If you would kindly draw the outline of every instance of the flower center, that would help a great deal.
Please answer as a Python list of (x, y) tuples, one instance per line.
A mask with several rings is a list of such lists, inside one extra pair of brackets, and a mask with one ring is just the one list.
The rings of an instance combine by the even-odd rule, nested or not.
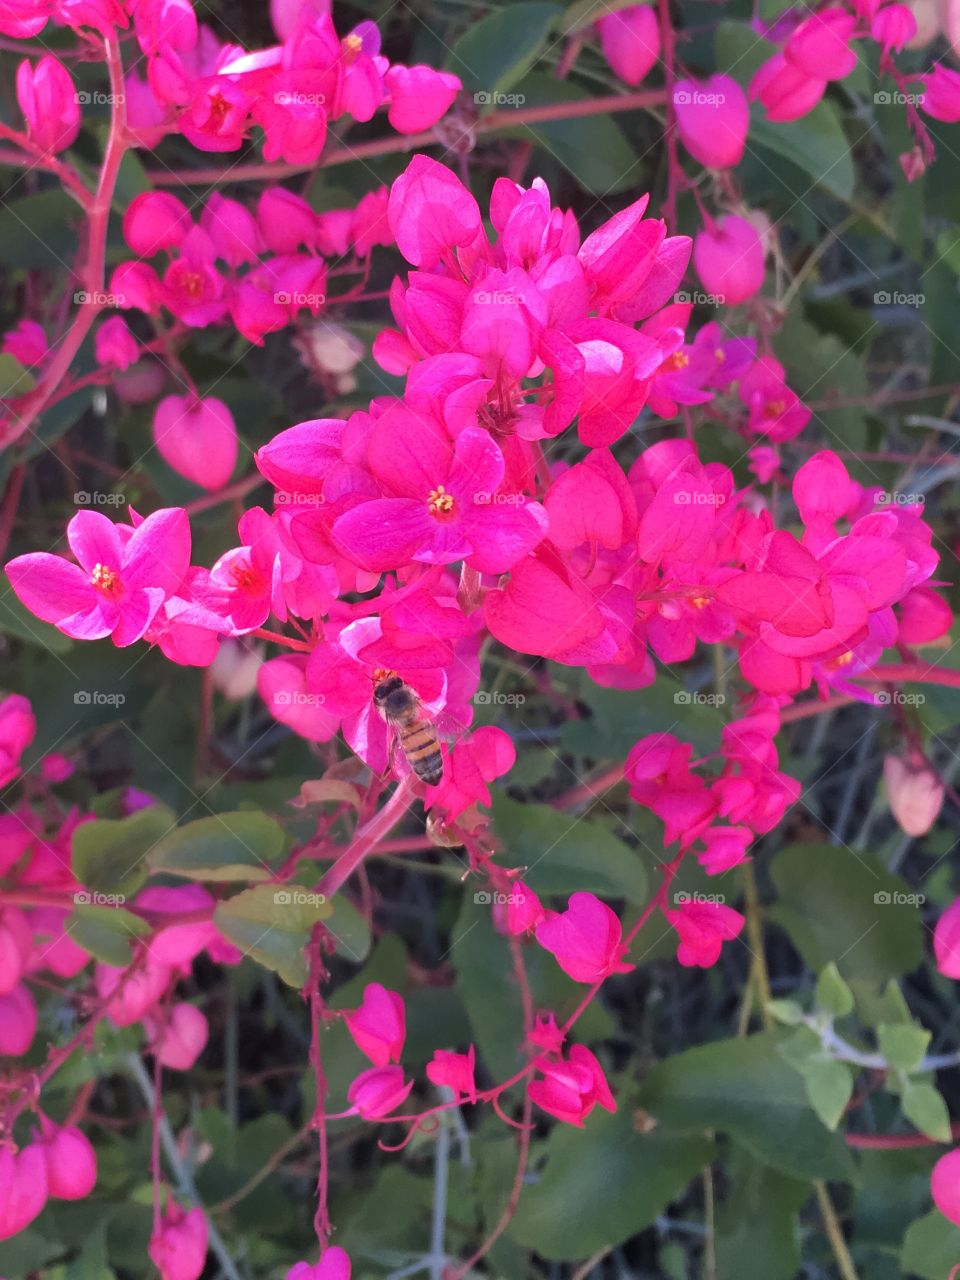
[(850, 664), (854, 660), (854, 655), (852, 651), (848, 650), (836, 658), (833, 663), (834, 668), (841, 668)]
[(431, 515), (437, 519), (449, 518), (454, 514), (455, 504), (453, 495), (447, 493), (443, 485), (439, 485), (430, 492), (428, 499), (428, 508)]
[(691, 602), (692, 606), (697, 610), (701, 610), (707, 606), (710, 602), (710, 598), (702, 595), (692, 597)]
[(722, 347), (717, 347), (714, 351), (714, 358), (718, 364), (723, 364), (726, 359), (726, 353)]
[(786, 405), (784, 400), (781, 399), (768, 402), (765, 406), (765, 416), (771, 418), (776, 418), (783, 414)]
[(91, 573), (90, 584), (106, 596), (113, 596), (119, 593), (121, 586), (119, 573), (98, 562)]
[(216, 92), (211, 97), (209, 101), (209, 119), (214, 128), (219, 130), (230, 110), (230, 105), (222, 93)]
[(230, 566), (229, 575), (234, 586), (241, 591), (256, 595), (262, 594), (264, 587), (262, 575), (245, 560), (238, 560)]
[(195, 300), (200, 298), (203, 293), (204, 284), (202, 276), (195, 272), (188, 271), (184, 273), (181, 279), (181, 286), (188, 297)]
[(362, 38), (355, 33), (351, 33), (343, 38), (342, 44), (345, 52), (355, 58), (362, 50), (363, 45)]
[(663, 362), (661, 369), (668, 372), (679, 370), (687, 367), (690, 362), (689, 357), (684, 351), (677, 351)]

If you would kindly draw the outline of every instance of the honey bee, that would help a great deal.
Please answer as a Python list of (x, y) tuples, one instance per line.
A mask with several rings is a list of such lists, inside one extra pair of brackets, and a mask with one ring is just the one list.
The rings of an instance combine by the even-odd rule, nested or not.
[(443, 758), (435, 726), (425, 711), (416, 692), (394, 672), (377, 670), (372, 699), (383, 719), (395, 732), (395, 743), (400, 747), (412, 772), (428, 785), (438, 785), (443, 775)]

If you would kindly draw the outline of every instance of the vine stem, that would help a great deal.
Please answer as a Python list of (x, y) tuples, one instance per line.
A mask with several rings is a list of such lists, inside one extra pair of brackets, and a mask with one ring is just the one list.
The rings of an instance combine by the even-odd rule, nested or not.
[(830, 1242), (838, 1269), (844, 1280), (860, 1280), (849, 1251), (826, 1184), (821, 1180), (814, 1180), (814, 1187), (825, 1229)]
[(332, 897), (359, 867), (365, 858), (406, 812), (411, 802), (414, 782), (411, 774), (401, 781), (388, 801), (369, 821), (356, 832), (352, 841), (323, 876), (318, 887), (318, 892), (328, 898)]
[[(412, 135), (393, 135), (353, 145), (341, 145), (321, 157), (321, 167), (326, 168), (346, 163), (446, 144), (456, 150), (457, 143), (470, 136), (539, 123), (660, 106), (666, 101), (665, 93), (660, 90), (640, 90), (632, 93), (608, 95), (581, 101), (549, 104), (507, 111), (493, 111), (481, 119), (463, 127), (461, 138), (451, 143), (431, 130)], [(149, 170), (147, 174), (154, 186), (199, 185), (209, 186), (229, 183), (266, 180), (273, 181), (313, 171), (315, 164), (254, 163), (232, 167), (185, 170)]]
[(109, 135), (95, 193), (86, 206), (87, 216), (86, 252), (81, 278), (88, 300), (81, 303), (64, 336), (56, 346), (54, 355), (39, 386), (22, 398), (22, 405), (3, 442), (7, 447), (26, 433), (45, 410), (66, 377), (75, 358), (105, 303), (105, 280), (106, 246), (109, 218), (120, 167), (128, 142), (126, 123), (124, 78), (121, 51), (115, 32), (104, 36), (104, 56), (108, 68), (113, 101)]

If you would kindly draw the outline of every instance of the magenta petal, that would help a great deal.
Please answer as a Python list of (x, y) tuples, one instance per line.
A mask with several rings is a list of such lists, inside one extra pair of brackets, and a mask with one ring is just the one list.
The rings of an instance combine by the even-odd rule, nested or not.
[(473, 549), (468, 558), (471, 566), (483, 573), (502, 573), (513, 567), (539, 544), (547, 532), (548, 522), (545, 509), (538, 503), (529, 502), (524, 505), (515, 505), (503, 503), (491, 506), (477, 506), (471, 515), (468, 528), (468, 535)]
[(430, 516), (426, 501), (401, 498), (376, 500), (360, 504), (338, 518), (334, 526), (334, 536), (351, 559), (369, 572), (382, 571), (408, 564), (419, 549), (431, 544), (436, 523)]
[(454, 460), (446, 487), (452, 494), (472, 500), (474, 494), (494, 495), (499, 488), (504, 476), (504, 462), (502, 453), (494, 440), (485, 430), (469, 427), (461, 432), (456, 441)]
[(166, 594), (172, 594), (182, 582), (189, 566), (191, 543), (190, 527), (186, 512), (181, 508), (166, 508), (153, 513), (140, 524), (127, 544), (122, 577), (125, 589), (131, 591), (146, 587), (158, 587)]
[(123, 602), (123, 607), (112, 635), (114, 644), (119, 647), (126, 647), (141, 639), (164, 601), (164, 592), (158, 588), (145, 588), (128, 593)]
[(67, 526), (67, 539), (73, 553), (79, 563), (89, 574), (97, 564), (117, 570), (123, 561), (122, 548), (117, 526), (103, 514), (90, 510), (82, 510), (73, 517)]
[(98, 596), (83, 570), (63, 558), (47, 553), (32, 553), (15, 558), (7, 564), (6, 571), (14, 591), (21, 603), (41, 620), (58, 625), (66, 618), (87, 612), (97, 605)]

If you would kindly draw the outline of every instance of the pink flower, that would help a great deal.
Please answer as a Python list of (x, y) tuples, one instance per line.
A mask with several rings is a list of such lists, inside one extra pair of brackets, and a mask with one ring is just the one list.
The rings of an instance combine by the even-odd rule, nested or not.
[(427, 810), (440, 810), (447, 821), (454, 821), (471, 806), (478, 803), (489, 805), (491, 801), (489, 783), (509, 772), (515, 762), (516, 750), (508, 734), (494, 726), (483, 726), (469, 736), (461, 738), (454, 744), (445, 763), (443, 778), (438, 787), (428, 787), (424, 804)]
[(22, 1148), (16, 1155), (8, 1144), (0, 1148), (0, 1240), (5, 1240), (17, 1234), (38, 1216), (47, 1201), (47, 1162), (42, 1147), (35, 1143)]
[(680, 937), (677, 958), (680, 964), (686, 967), (697, 966), (710, 967), (718, 960), (723, 942), (737, 937), (745, 922), (744, 917), (734, 909), (719, 903), (692, 900), (688, 899), (679, 904), (675, 910), (665, 910), (664, 915)]
[(149, 191), (135, 196), (123, 216), (123, 237), (134, 253), (143, 258), (151, 258), (161, 251), (181, 247), (193, 224), (189, 210), (177, 197), (167, 192)]
[(163, 275), (161, 293), (163, 304), (188, 327), (203, 328), (223, 318), (227, 311), (228, 303), (225, 282), (216, 267), (216, 252), (211, 238), (202, 227), (193, 227), (186, 235), (180, 249), (180, 256), (170, 263)]
[(56, 1125), (45, 1116), (41, 1116), (42, 1140), (40, 1147), (46, 1159), (47, 1171), (47, 1189), (50, 1197), (67, 1200), (79, 1200), (89, 1195), (96, 1183), (97, 1167), (95, 1151), (89, 1141), (77, 1127), (61, 1127)]
[(67, 527), (67, 538), (78, 564), (47, 553), (32, 553), (10, 560), (5, 569), (18, 599), (33, 613), (75, 639), (98, 639), (109, 635), (118, 647), (128, 646), (142, 637), (166, 598), (175, 592), (188, 570), (190, 550), (190, 528), (183, 509), (165, 509), (155, 512), (135, 528), (115, 525), (99, 512), (80, 511)]
[(553, 954), (562, 970), (575, 981), (589, 983), (600, 982), (610, 974), (628, 972), (634, 967), (623, 960), (622, 932), (620, 922), (615, 913), (591, 893), (577, 892), (570, 896), (566, 912), (549, 915), (536, 929), (537, 942)]
[(228, 406), (214, 396), (200, 397), (170, 395), (159, 402), (154, 415), (153, 432), (156, 447), (163, 458), (178, 474), (209, 491), (221, 489), (230, 479), (236, 466), (239, 445), (234, 420)]
[(444, 565), (462, 559), (486, 574), (505, 572), (538, 544), (547, 528), (543, 507), (518, 495), (500, 494), (505, 468), (502, 453), (490, 435), (480, 428), (466, 428), (454, 442), (412, 414), (403, 439), (396, 438), (394, 425), (390, 431), (391, 449), (372, 450), (370, 461), (375, 477), (389, 496), (356, 505), (336, 521), (333, 535), (346, 554), (367, 571), (383, 571), (416, 561)]
[(355, 1112), (367, 1120), (381, 1119), (396, 1111), (405, 1100), (413, 1088), (413, 1081), (404, 1083), (402, 1067), (397, 1066), (372, 1067), (356, 1077), (349, 1087), (347, 1094), (348, 1101), (353, 1104)]
[(494, 908), (494, 918), (498, 929), (512, 936), (518, 936), (535, 932), (542, 922), (548, 919), (548, 915), (535, 892), (523, 880), (515, 880), (511, 884), (506, 896), (506, 903), (501, 905), (502, 894), (498, 895)]
[(201, 1010), (191, 1004), (180, 1002), (171, 1007), (165, 1022), (154, 1030), (155, 1025), (152, 1019), (145, 1022), (151, 1035), (150, 1051), (154, 1053), (164, 1067), (179, 1070), (187, 1070), (192, 1067), (206, 1046), (209, 1030), (207, 1019)]
[(446, 1086), (454, 1091), (456, 1102), (465, 1099), (472, 1103), (477, 1102), (477, 1095), (475, 1079), (475, 1048), (472, 1044), (466, 1054), (461, 1054), (438, 1049), (434, 1053), (433, 1058), (426, 1064), (426, 1075), (431, 1082), (439, 1087)]
[(151, 1238), (148, 1248), (150, 1259), (158, 1269), (162, 1280), (198, 1280), (204, 1268), (207, 1253), (208, 1237), (207, 1221), (202, 1209), (196, 1208), (186, 1211), (171, 1201), (168, 1205), (159, 1229)]
[(391, 1061), (398, 1063), (402, 1053), (405, 1036), (405, 1005), (401, 996), (376, 982), (365, 987), (362, 1003), (358, 1009), (344, 1013), (344, 1020), (352, 1037), (360, 1050), (371, 1060), (375, 1067), (385, 1067)]
[(889, 754), (884, 757), (884, 777), (891, 811), (903, 831), (908, 835), (915, 838), (926, 834), (936, 821), (941, 811), (945, 795), (945, 786), (942, 780), (926, 762), (922, 755), (915, 757), (908, 751), (905, 756)]
[(123, 318), (119, 316), (111, 316), (99, 327), (94, 338), (96, 362), (103, 368), (118, 370), (125, 370), (139, 358), (140, 347)]
[(582, 1045), (572, 1045), (566, 1059), (543, 1056), (535, 1059), (535, 1066), (543, 1075), (543, 1080), (533, 1080), (528, 1086), (528, 1093), (532, 1101), (543, 1110), (562, 1121), (577, 1127), (583, 1127), (585, 1121), (596, 1105), (612, 1113), (616, 1111), (616, 1105), (601, 1067), (595, 1055)]
[(715, 223), (704, 227), (698, 234), (694, 243), (693, 258), (695, 269), (706, 290), (716, 295), (724, 305), (733, 306), (753, 296), (763, 286), (765, 252), (763, 240), (752, 222), (736, 215), (726, 215)]
[(351, 1265), (349, 1257), (342, 1248), (334, 1246), (326, 1249), (320, 1261), (312, 1265), (305, 1262), (298, 1262), (287, 1272), (286, 1280), (351, 1280)]
[(920, 105), (923, 111), (933, 118), (946, 123), (955, 123), (960, 121), (960, 72), (936, 63), (930, 71), (924, 74), (924, 91)]
[[(20, 985), (7, 995), (0, 995), (0, 1055), (11, 1056), (19, 1056), (27, 1052), (36, 1033), (38, 1017), (36, 1007), (28, 988), (24, 985)], [(2, 1172), (0, 1172), (0, 1188), (2, 1188)], [(2, 1204), (2, 1192), (0, 1192), (0, 1204)]]
[(24, 751), (34, 739), (36, 731), (36, 720), (29, 701), (20, 695), (11, 694), (0, 702), (0, 786), (6, 786), (18, 776), (20, 771), (20, 759)]
[(80, 130), (81, 114), (77, 93), (69, 72), (55, 57), (48, 55), (39, 59), (35, 66), (26, 58), (19, 65), (16, 78), (17, 99), (26, 120), (29, 136), (45, 152), (61, 152), (73, 144)]
[(953, 613), (948, 603), (930, 587), (918, 587), (907, 594), (899, 603), (899, 624), (898, 637), (901, 642), (909, 646), (929, 644), (946, 634), (953, 624)]
[(2, 353), (12, 355), (21, 365), (28, 366), (40, 365), (47, 356), (49, 349), (44, 329), (39, 323), (23, 318), (17, 325), (3, 335)]
[(480, 212), (475, 199), (450, 170), (427, 156), (418, 154), (392, 185), (388, 208), (389, 225), (401, 254), (414, 266), (426, 269), (435, 266), (455, 248), (471, 245), (482, 232)]
[(940, 1213), (956, 1226), (960, 1226), (960, 1148), (956, 1148), (938, 1158), (931, 1174), (931, 1193), (935, 1204)]
[(918, 29), (917, 18), (907, 4), (895, 3), (886, 6), (873, 15), (870, 22), (871, 35), (881, 46), (885, 53), (900, 52), (916, 36)]
[(390, 96), (388, 119), (391, 126), (401, 134), (412, 134), (428, 129), (442, 117), (452, 104), (463, 83), (458, 76), (423, 65), (408, 66), (394, 65), (386, 72), (385, 83)]
[(955, 979), (960, 979), (960, 898), (957, 898), (940, 916), (935, 927), (934, 936), (934, 951), (938, 970), (946, 976)]
[(748, 88), (748, 97), (752, 100), (759, 100), (766, 109), (769, 121), (782, 123), (798, 119), (813, 109), (824, 95), (828, 80), (820, 76), (812, 77), (787, 61), (784, 53), (777, 53), (760, 67), (753, 77)]
[(659, 59), (661, 46), (659, 24), (652, 5), (641, 4), (627, 7), (606, 15), (598, 21), (597, 26), (604, 55), (615, 73), (630, 86), (639, 84)]
[(822, 78), (827, 80), (842, 79), (851, 73), (857, 62), (857, 55), (849, 43), (856, 26), (856, 17), (847, 10), (839, 7), (821, 9), (802, 21), (788, 39), (784, 51), (787, 62), (802, 73), (812, 78)]
[(210, 238), (219, 257), (235, 270), (241, 266), (258, 261), (263, 246), (260, 230), (257, 221), (248, 209), (237, 201), (214, 192), (207, 198), (201, 218), (201, 225)]
[(747, 100), (740, 86), (728, 76), (714, 73), (705, 81), (679, 80), (674, 83), (673, 105), (681, 141), (693, 157), (708, 168), (719, 169), (733, 167), (742, 159), (749, 127), (749, 109)]

